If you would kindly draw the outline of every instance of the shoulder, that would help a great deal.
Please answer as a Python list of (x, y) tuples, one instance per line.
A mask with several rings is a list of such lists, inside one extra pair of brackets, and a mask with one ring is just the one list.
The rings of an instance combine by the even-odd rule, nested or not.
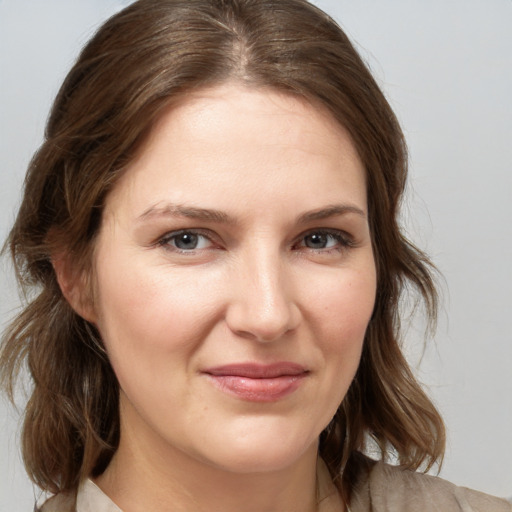
[(75, 493), (60, 493), (45, 501), (43, 505), (39, 508), (35, 507), (35, 512), (75, 512), (76, 508), (76, 497)]
[(78, 490), (74, 492), (63, 493), (55, 495), (44, 503), (40, 509), (36, 508), (36, 512), (122, 512), (120, 508), (113, 502), (110, 499), (91, 479), (85, 479), (79, 486)]
[(412, 471), (380, 462), (368, 461), (360, 482), (356, 489), (353, 497), (352, 512), (491, 512), (512, 512), (512, 505), (506, 501), (486, 494), (462, 487), (458, 487), (451, 483), (440, 478)]

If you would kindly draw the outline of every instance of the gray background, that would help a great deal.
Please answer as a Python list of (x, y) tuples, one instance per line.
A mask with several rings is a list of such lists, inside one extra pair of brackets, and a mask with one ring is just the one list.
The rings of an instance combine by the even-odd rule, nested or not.
[[(409, 327), (406, 349), (421, 381), (426, 384), (445, 418), (449, 436), (447, 455), (441, 475), (457, 483), (502, 496), (512, 496), (512, 301), (511, 296), (512, 222), (512, 0), (317, 0), (317, 4), (335, 17), (357, 45), (385, 90), (402, 123), (409, 143), (411, 156), (411, 183), (404, 210), (404, 222), (412, 239), (430, 253), (445, 277), (443, 306), (438, 333), (422, 358), (421, 322)], [(0, 235), (3, 240), (14, 217), (26, 164), (41, 140), (49, 105), (78, 51), (101, 21), (129, 2), (110, 0), (0, 0)], [(32, 511), (35, 491), (25, 477), (17, 448), (18, 415), (0, 398), (0, 511)], [(0, 320), (3, 325), (16, 309), (17, 296), (6, 259), (0, 263)]]

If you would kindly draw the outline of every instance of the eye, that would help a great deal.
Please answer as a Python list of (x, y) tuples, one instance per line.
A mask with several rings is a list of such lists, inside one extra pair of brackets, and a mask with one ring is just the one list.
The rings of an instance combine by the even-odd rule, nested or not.
[(314, 250), (325, 250), (336, 249), (340, 250), (353, 245), (353, 243), (349, 235), (344, 232), (336, 230), (317, 230), (306, 233), (299, 241), (299, 247), (303, 247)]
[(213, 246), (213, 243), (209, 237), (202, 233), (191, 230), (182, 230), (182, 231), (167, 233), (159, 242), (159, 244), (169, 249), (181, 252), (186, 252), (204, 249), (207, 249)]
[(336, 245), (338, 241), (332, 234), (322, 233), (313, 233), (305, 236), (304, 239), (304, 245), (309, 248), (316, 249), (321, 249), (330, 248)]

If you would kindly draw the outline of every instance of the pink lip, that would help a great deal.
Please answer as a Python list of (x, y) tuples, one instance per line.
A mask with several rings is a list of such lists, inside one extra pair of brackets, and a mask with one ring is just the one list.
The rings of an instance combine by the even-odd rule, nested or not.
[(235, 396), (243, 400), (257, 402), (271, 402), (279, 400), (292, 393), (298, 388), (303, 378), (307, 376), (309, 372), (299, 364), (287, 362), (281, 362), (268, 365), (245, 363), (225, 365), (206, 369), (203, 373), (207, 375), (213, 383), (222, 391)]

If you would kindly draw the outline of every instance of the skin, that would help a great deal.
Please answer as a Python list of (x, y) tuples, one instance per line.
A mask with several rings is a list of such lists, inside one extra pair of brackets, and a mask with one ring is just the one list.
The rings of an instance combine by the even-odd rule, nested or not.
[[(230, 83), (189, 95), (162, 115), (138, 157), (134, 160), (107, 199), (94, 259), (95, 309), (81, 312), (99, 328), (120, 386), (121, 438), (117, 453), (97, 484), (126, 512), (151, 511), (315, 511), (317, 440), (345, 395), (359, 364), (364, 335), (375, 302), (376, 276), (367, 216), (365, 172), (347, 132), (320, 108), (299, 99), (268, 90), (257, 90)], [(295, 388), (284, 396), (255, 401), (220, 388), (207, 369), (239, 362), (264, 365), (285, 361), (300, 365), (304, 372)]]

